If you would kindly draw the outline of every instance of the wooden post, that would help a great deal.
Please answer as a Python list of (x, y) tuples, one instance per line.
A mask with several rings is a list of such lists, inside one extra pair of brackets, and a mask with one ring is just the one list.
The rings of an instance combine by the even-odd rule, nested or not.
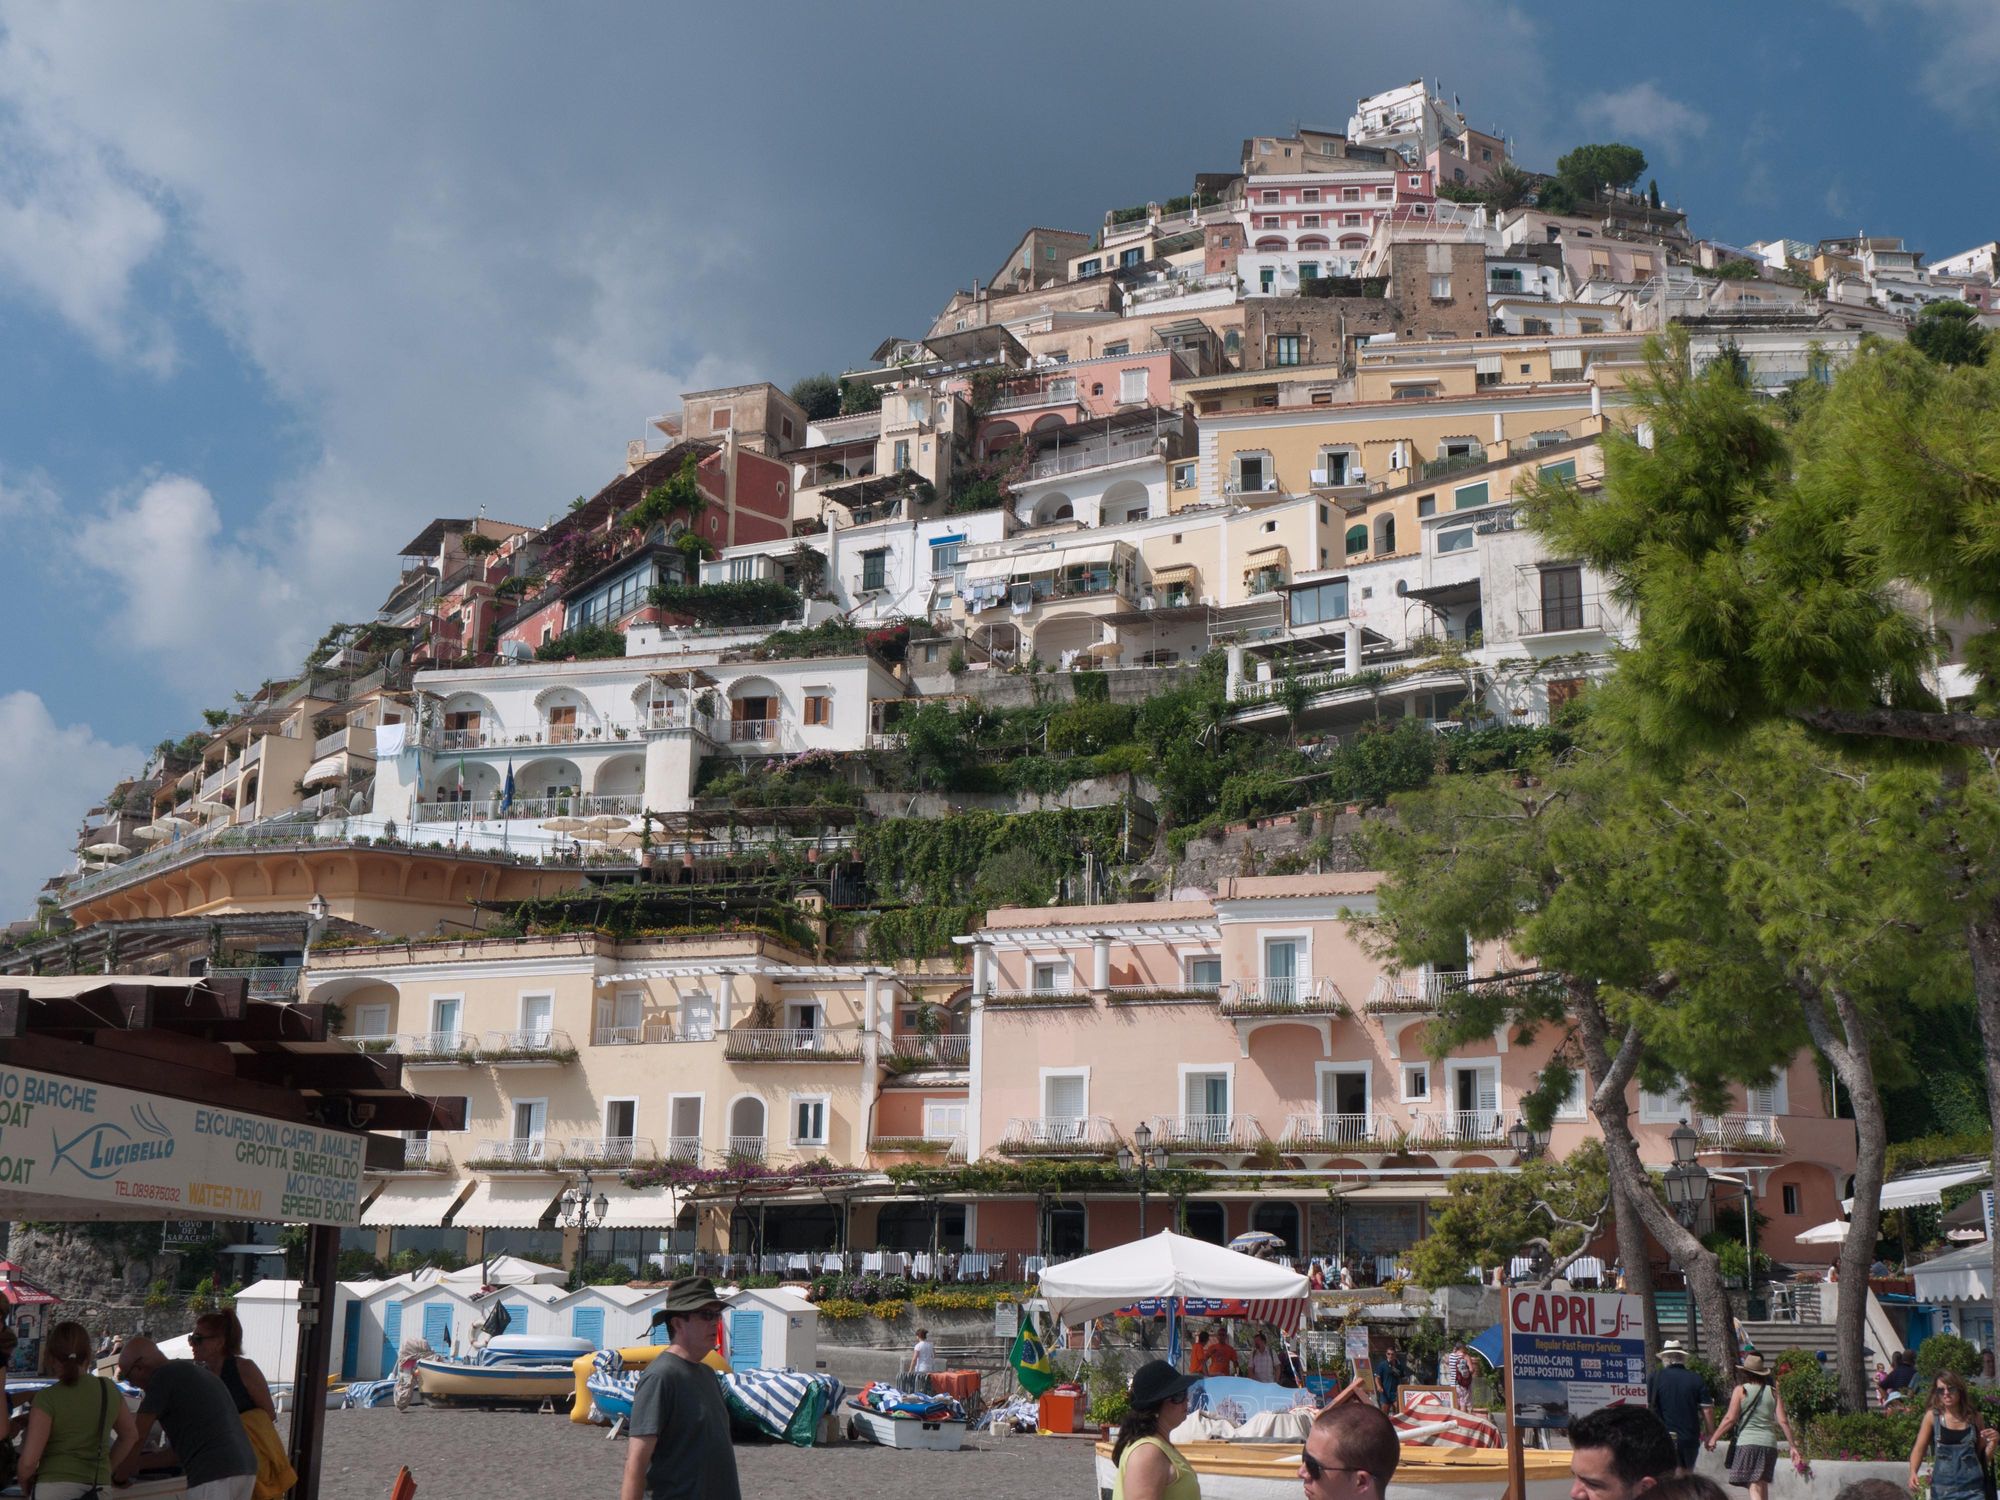
[(306, 1264), (300, 1285), (299, 1308), (300, 1335), (293, 1381), (293, 1404), (289, 1460), (298, 1477), (293, 1493), (297, 1500), (316, 1500), (319, 1493), (320, 1454), (334, 1334), (333, 1321), (338, 1290), (336, 1272), (341, 1233), (338, 1226), (315, 1225), (308, 1228)]
[(1503, 1421), (1507, 1444), (1508, 1478), (1507, 1500), (1526, 1500), (1525, 1461), (1522, 1430), (1515, 1421), (1516, 1410), (1512, 1364), (1513, 1332), (1504, 1289), (1502, 1307), (1503, 1314), (1502, 1331)]

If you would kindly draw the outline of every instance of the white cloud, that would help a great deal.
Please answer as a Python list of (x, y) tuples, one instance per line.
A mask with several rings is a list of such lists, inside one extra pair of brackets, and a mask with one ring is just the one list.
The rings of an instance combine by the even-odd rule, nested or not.
[(144, 753), (138, 748), (107, 743), (83, 725), (58, 725), (38, 694), (18, 690), (0, 697), (0, 825), (8, 834), (0, 843), (0, 919), (13, 920), (32, 913), (35, 898), (47, 877), (72, 864), (73, 836), (81, 813), (110, 790), (119, 778), (140, 769)]
[(41, 470), (32, 470), (17, 476), (0, 467), (0, 520), (18, 523), (42, 520), (55, 512), (61, 502), (52, 480)]
[(1579, 118), (1586, 123), (1603, 126), (1621, 138), (1629, 137), (1639, 143), (1654, 145), (1674, 156), (1685, 142), (1706, 132), (1708, 121), (1698, 110), (1664, 93), (1653, 81), (1642, 81), (1617, 91), (1597, 93), (1583, 98), (1576, 107)]

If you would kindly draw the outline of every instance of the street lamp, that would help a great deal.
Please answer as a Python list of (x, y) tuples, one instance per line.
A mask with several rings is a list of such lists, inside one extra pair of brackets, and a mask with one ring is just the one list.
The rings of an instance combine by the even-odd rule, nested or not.
[(606, 1194), (599, 1190), (593, 1198), (593, 1181), (589, 1168), (584, 1168), (575, 1185), (564, 1190), (560, 1198), (559, 1225), (565, 1229), (576, 1228), (580, 1233), (578, 1252), (571, 1283), (578, 1281), (587, 1258), (589, 1235), (593, 1229), (603, 1227), (608, 1220), (609, 1200)]
[(1132, 1130), (1132, 1145), (1119, 1144), (1116, 1151), (1116, 1160), (1121, 1171), (1130, 1172), (1136, 1166), (1138, 1173), (1139, 1211), (1139, 1234), (1142, 1239), (1146, 1236), (1146, 1213), (1150, 1169), (1165, 1165), (1166, 1151), (1164, 1147), (1155, 1149), (1153, 1145), (1153, 1133), (1150, 1127), (1142, 1121)]
[(1507, 1143), (1518, 1158), (1526, 1159), (1533, 1153), (1536, 1143), (1535, 1134), (1522, 1117), (1517, 1116), (1516, 1120), (1506, 1133)]
[(1694, 1163), (1699, 1148), (1699, 1136), (1683, 1119), (1669, 1135), (1668, 1139), (1672, 1150), (1674, 1162), (1678, 1165), (1685, 1166)]

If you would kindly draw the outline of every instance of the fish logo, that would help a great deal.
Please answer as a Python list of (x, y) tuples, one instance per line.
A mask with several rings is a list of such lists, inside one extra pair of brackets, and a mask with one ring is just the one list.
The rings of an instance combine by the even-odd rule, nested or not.
[(160, 1120), (150, 1104), (134, 1105), (129, 1111), (137, 1132), (108, 1121), (89, 1126), (65, 1144), (51, 1131), (52, 1154), (51, 1173), (66, 1165), (88, 1180), (103, 1181), (136, 1164), (172, 1158), (175, 1143), (171, 1130)]

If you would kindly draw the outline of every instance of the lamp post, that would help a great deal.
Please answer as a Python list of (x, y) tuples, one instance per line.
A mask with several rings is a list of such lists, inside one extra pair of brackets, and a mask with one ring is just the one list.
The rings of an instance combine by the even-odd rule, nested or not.
[(1139, 1209), (1139, 1236), (1143, 1239), (1146, 1235), (1146, 1216), (1150, 1169), (1164, 1165), (1167, 1153), (1164, 1147), (1154, 1148), (1152, 1129), (1142, 1121), (1132, 1130), (1132, 1145), (1120, 1144), (1116, 1152), (1116, 1159), (1121, 1171), (1131, 1172), (1136, 1165), (1138, 1173)]
[(313, 945), (321, 934), (330, 913), (330, 907), (323, 894), (315, 891), (306, 905), (305, 939), (301, 959), (300, 983), (297, 998), (301, 1001), (306, 1000)]
[(1668, 1199), (1679, 1221), (1691, 1229), (1696, 1223), (1711, 1194), (1713, 1185), (1709, 1172), (1696, 1161), (1699, 1145), (1698, 1134), (1683, 1119), (1667, 1137), (1675, 1160), (1665, 1174), (1665, 1186)]
[(565, 1229), (576, 1228), (580, 1235), (576, 1264), (571, 1278), (572, 1286), (579, 1284), (584, 1264), (587, 1260), (588, 1242), (591, 1231), (604, 1225), (608, 1219), (609, 1199), (601, 1190), (593, 1196), (593, 1181), (589, 1168), (584, 1168), (574, 1186), (565, 1189), (560, 1198), (559, 1225)]
[(1526, 1161), (1536, 1155), (1538, 1145), (1536, 1134), (1520, 1116), (1506, 1132), (1507, 1143), (1518, 1159)]

